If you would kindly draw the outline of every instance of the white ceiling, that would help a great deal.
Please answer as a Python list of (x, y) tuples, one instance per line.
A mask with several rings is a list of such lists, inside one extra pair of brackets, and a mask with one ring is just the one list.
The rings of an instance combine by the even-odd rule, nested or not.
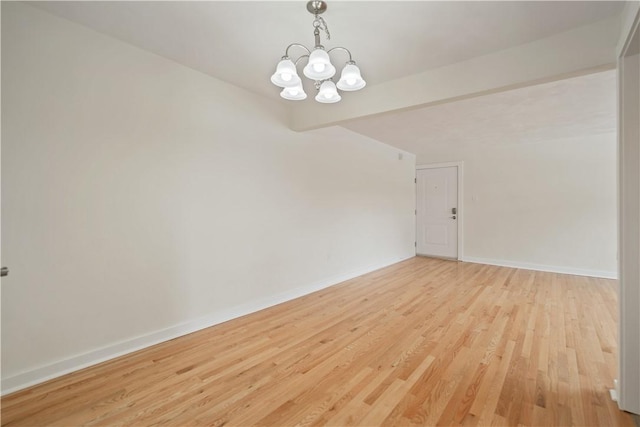
[(432, 149), (460, 149), (469, 147), (520, 144), (615, 133), (616, 129), (616, 72), (612, 70), (493, 94), (413, 110), (354, 120), (341, 126), (412, 153), (420, 154)]
[[(330, 1), (325, 15), (333, 39), (323, 42), (326, 47), (345, 46), (351, 50), (369, 85), (375, 84), (455, 63), (546, 37), (620, 14), (624, 2), (606, 1), (499, 1), (495, 2), (427, 1)], [(270, 83), (269, 78), (288, 43), (300, 42), (309, 46), (313, 43), (312, 16), (305, 9), (306, 0), (281, 2), (207, 1), (122, 1), (62, 1), (29, 3), (248, 90), (294, 106), (278, 96), (279, 89)], [(459, 148), (480, 144), (515, 144), (615, 132), (615, 72), (599, 73), (443, 104), (358, 119), (343, 123), (344, 127), (409, 152), (420, 154), (430, 149)]]
[[(383, 1), (358, 2), (354, 1), (329, 1), (325, 15), (333, 39), (323, 42), (326, 47), (343, 46), (351, 50), (369, 85), (375, 84), (515, 46), (597, 21), (620, 13), (624, 3), (612, 1), (499, 1), (495, 2)], [(29, 3), (55, 14), (77, 22), (251, 91), (279, 100), (279, 90), (268, 81), (288, 43), (299, 42), (309, 46), (313, 45), (312, 24), (313, 16), (306, 11), (305, 1), (272, 2), (222, 1), (140, 1), (53, 1)], [(340, 59), (336, 51), (336, 63)]]

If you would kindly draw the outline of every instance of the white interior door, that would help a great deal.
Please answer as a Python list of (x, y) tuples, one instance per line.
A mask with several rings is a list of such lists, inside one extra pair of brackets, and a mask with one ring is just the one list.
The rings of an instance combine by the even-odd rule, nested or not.
[(417, 170), (417, 207), (416, 218), (417, 222), (416, 231), (416, 254), (423, 255), (458, 259), (458, 228), (457, 224), (458, 214), (457, 210), (458, 190), (458, 169), (456, 165), (451, 167), (442, 167)]

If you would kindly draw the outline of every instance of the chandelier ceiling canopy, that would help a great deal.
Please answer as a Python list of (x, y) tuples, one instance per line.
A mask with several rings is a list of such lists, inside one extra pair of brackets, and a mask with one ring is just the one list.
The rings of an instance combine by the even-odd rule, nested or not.
[[(328, 9), (325, 1), (308, 1), (307, 10), (315, 16), (313, 23), (314, 30), (315, 44), (312, 50), (299, 43), (292, 43), (285, 49), (285, 54), (277, 65), (275, 73), (271, 77), (272, 83), (283, 88), (280, 95), (287, 100), (303, 100), (307, 98), (301, 79), (297, 71), (297, 64), (305, 58), (307, 63), (303, 70), (303, 75), (314, 81), (317, 92), (315, 100), (321, 103), (333, 103), (341, 101), (341, 96), (338, 91), (355, 91), (363, 88), (366, 84), (349, 50), (343, 47), (335, 47), (328, 50), (320, 43), (320, 30), (324, 31), (327, 39), (331, 39), (326, 21), (320, 15)], [(333, 80), (336, 70), (335, 66), (331, 63), (330, 54), (335, 51), (341, 51), (346, 53), (348, 57), (337, 84)], [(298, 48), (306, 52), (294, 60), (288, 54), (294, 48)]]

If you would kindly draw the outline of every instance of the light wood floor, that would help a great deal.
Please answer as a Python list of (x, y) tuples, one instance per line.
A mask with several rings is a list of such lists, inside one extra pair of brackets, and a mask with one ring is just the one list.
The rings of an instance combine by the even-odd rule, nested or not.
[(615, 281), (420, 258), (414, 258), (314, 294), (87, 369), (2, 398), (2, 425), (154, 425), (349, 425), (586, 425), (595, 426), (634, 425), (629, 415), (619, 411), (609, 397), (616, 368), (617, 295)]

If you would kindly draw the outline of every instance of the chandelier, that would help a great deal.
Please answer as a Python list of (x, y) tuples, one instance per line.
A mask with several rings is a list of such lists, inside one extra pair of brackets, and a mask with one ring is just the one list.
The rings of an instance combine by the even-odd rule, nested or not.
[[(302, 59), (307, 58), (307, 64), (303, 69), (303, 74), (314, 82), (317, 93), (315, 100), (321, 103), (335, 103), (340, 101), (341, 97), (337, 89), (344, 91), (355, 91), (363, 88), (367, 84), (361, 76), (360, 71), (352, 57), (350, 51), (343, 47), (336, 47), (326, 50), (320, 42), (320, 30), (324, 31), (328, 41), (330, 37), (330, 33), (326, 22), (320, 15), (326, 11), (327, 5), (325, 1), (309, 1), (306, 6), (308, 11), (313, 14), (315, 18), (313, 22), (315, 45), (312, 51), (302, 44), (294, 43), (289, 45), (277, 66), (275, 73), (271, 76), (271, 82), (277, 86), (283, 88), (280, 94), (282, 98), (289, 100), (303, 100), (307, 98), (302, 85), (302, 81), (297, 72), (297, 65)], [(336, 72), (335, 66), (331, 63), (329, 54), (334, 51), (343, 51), (347, 53), (349, 58), (342, 70), (339, 81), (335, 84), (332, 79)], [(293, 60), (289, 57), (289, 50), (295, 47), (303, 49), (306, 53)]]

